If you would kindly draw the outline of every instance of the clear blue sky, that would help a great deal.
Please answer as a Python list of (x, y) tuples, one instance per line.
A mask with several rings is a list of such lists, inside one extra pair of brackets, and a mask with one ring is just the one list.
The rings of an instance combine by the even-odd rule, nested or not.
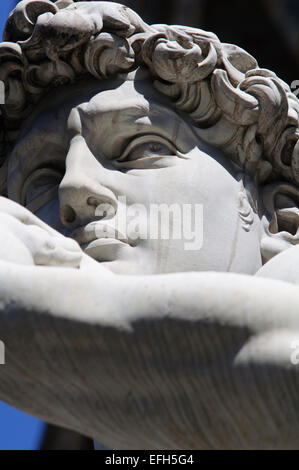
[[(10, 407), (0, 401), (0, 450), (25, 450), (38, 449), (44, 427), (44, 423), (15, 409)], [(2, 36), (3, 30), (8, 13), (12, 10), (17, 2), (13, 0), (0, 0), (0, 35), (2, 41)], [(0, 381), (1, 379), (1, 367), (5, 367), (5, 365), (0, 365)]]
[(0, 5), (0, 23), (1, 39), (2, 41), (2, 35), (6, 19), (8, 16), (9, 12), (13, 9), (17, 2), (13, 0), (1, 0)]

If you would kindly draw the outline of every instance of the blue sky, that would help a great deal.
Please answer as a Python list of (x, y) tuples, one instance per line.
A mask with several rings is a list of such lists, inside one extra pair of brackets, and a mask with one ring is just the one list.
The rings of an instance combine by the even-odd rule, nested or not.
[(12, 0), (1, 0), (0, 5), (0, 22), (1, 40), (2, 38), (2, 34), (4, 27), (6, 19), (9, 13), (14, 7), (17, 2), (16, 2)]
[[(0, 403), (0, 450), (25, 450), (38, 449), (44, 427), (44, 424), (40, 421), (13, 408), (1, 402)], [(0, 0), (0, 35), (2, 41), (2, 34), (6, 19), (9, 13), (15, 6), (16, 2), (12, 0)], [(0, 364), (0, 381), (1, 379), (1, 367), (6, 367)]]

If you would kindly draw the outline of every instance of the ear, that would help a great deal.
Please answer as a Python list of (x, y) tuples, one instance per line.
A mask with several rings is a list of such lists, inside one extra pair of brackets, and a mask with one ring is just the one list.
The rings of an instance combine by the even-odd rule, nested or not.
[(262, 217), (262, 227), (261, 250), (264, 264), (274, 256), (291, 247), (299, 243), (299, 190), (291, 184), (283, 183), (275, 183), (265, 187), (262, 194), (264, 209), (264, 213)]

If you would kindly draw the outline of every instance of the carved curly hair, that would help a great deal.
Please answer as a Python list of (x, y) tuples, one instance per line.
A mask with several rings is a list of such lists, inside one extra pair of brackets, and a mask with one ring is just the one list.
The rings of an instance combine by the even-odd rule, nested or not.
[(148, 25), (132, 10), (119, 4), (108, 2), (74, 2), (70, 0), (59, 0), (55, 4), (47, 0), (22, 0), (9, 16), (0, 48), (0, 79), (5, 83), (6, 95), (5, 105), (1, 105), (0, 154), (2, 165), (0, 181), (0, 193), (5, 194), (6, 178), (5, 163), (9, 152), (18, 138), (21, 124), (39, 99), (55, 86), (73, 82), (87, 74), (102, 79), (146, 65), (149, 70), (156, 88), (171, 99), (177, 108), (189, 114), (196, 126), (200, 137), (205, 141), (223, 150), (247, 174), (254, 176), (259, 184), (278, 180), (299, 187), (299, 131), (298, 127), (299, 101), (287, 85), (272, 72), (258, 67), (256, 60), (244, 50), (236, 46), (220, 42), (215, 34), (198, 29), (180, 26)]

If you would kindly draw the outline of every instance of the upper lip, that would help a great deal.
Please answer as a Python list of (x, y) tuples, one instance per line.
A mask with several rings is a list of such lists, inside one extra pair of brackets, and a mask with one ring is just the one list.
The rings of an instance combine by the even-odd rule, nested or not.
[(129, 241), (125, 233), (124, 233), (117, 229), (111, 221), (93, 221), (84, 226), (83, 225), (75, 229), (70, 235), (70, 237), (77, 241), (80, 246), (87, 244), (95, 240), (99, 239), (110, 238), (121, 241), (125, 243), (129, 244)]

